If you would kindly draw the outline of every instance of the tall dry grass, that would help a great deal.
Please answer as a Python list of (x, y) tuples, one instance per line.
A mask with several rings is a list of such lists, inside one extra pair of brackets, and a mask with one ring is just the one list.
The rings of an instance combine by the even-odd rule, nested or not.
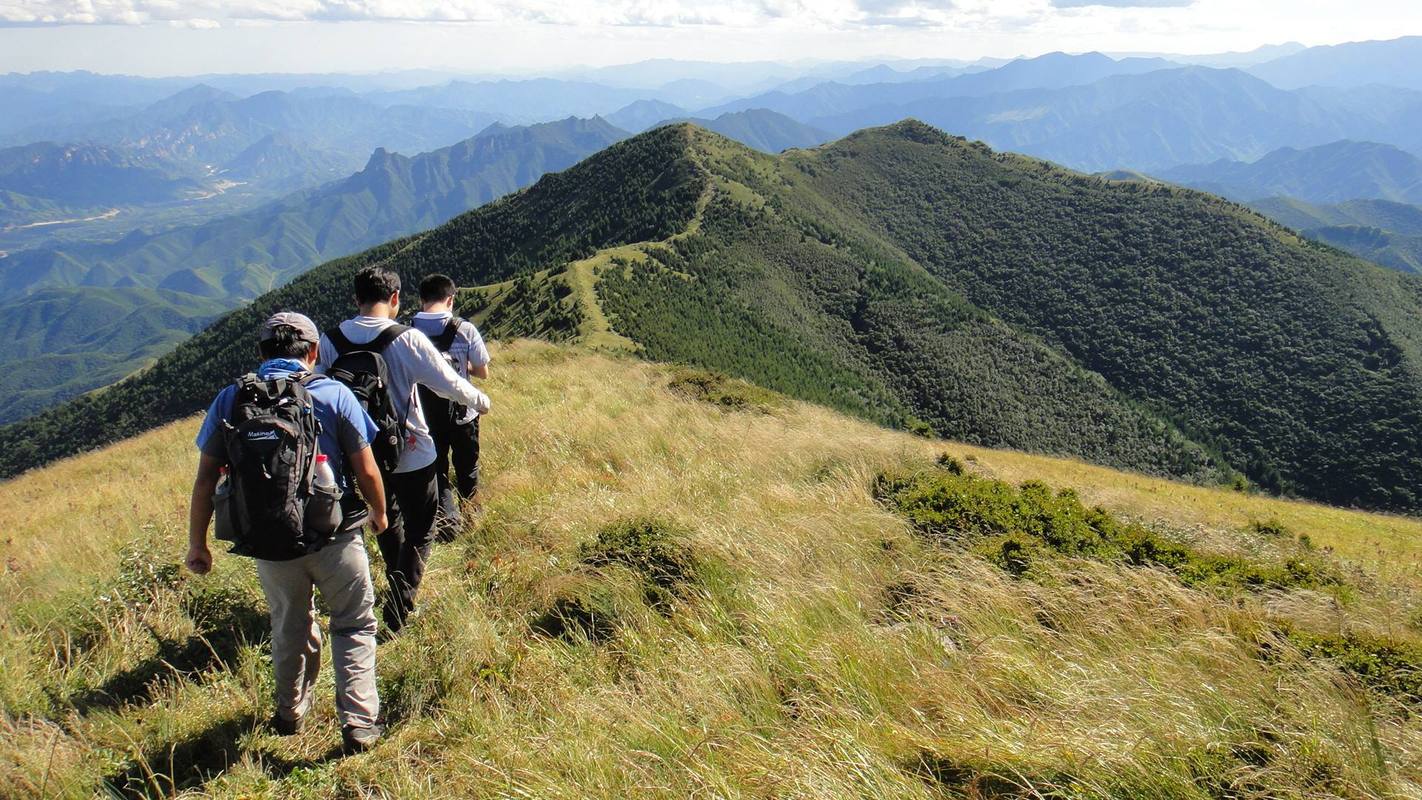
[[(1419, 523), (1173, 484), (1059, 460), (924, 441), (798, 404), (731, 412), (669, 392), (665, 367), (522, 341), (499, 349), (484, 436), (485, 511), (455, 543), (437, 549), (416, 626), (380, 649), (379, 668), (391, 735), (372, 754), (338, 759), (328, 674), (314, 726), (291, 740), (266, 733), (269, 685), (250, 563), (224, 556), (210, 579), (175, 575), (192, 453), (193, 420), (0, 485), (0, 598), (0, 788), (16, 796), (85, 796), (108, 787), (125, 795), (328, 797), (1405, 797), (1419, 794), (1419, 730), (1411, 710), (1365, 691), (1327, 662), (1303, 660), (1280, 642), (1275, 659), (1260, 656), (1279, 614), (1345, 627), (1410, 613)], [(869, 495), (878, 472), (930, 459), (947, 449), (984, 474), (1073, 486), (1091, 502), (1228, 547), (1251, 519), (1278, 519), (1359, 565), (1356, 597), (1297, 592), (1234, 596), (1187, 589), (1163, 572), (1065, 561), (1032, 580), (1016, 579), (968, 553), (927, 543)], [(647, 576), (624, 564), (589, 564), (585, 549), (610, 522), (650, 518), (691, 565), (683, 581), (650, 594)], [(537, 632), (552, 610), (563, 610), (564, 635)], [(212, 659), (192, 645), (215, 641)]]

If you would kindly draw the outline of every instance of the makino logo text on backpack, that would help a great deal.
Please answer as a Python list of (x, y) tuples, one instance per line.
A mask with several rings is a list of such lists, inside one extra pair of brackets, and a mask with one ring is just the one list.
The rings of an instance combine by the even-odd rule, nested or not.
[(320, 426), (307, 385), (316, 375), (265, 379), (250, 373), (237, 381), (232, 411), (222, 428), (228, 459), (228, 473), (215, 498), (216, 538), (233, 542), (232, 553), (268, 560), (288, 560), (316, 551), (340, 529), (342, 520), (339, 488), (319, 486), (313, 478), (319, 447)]

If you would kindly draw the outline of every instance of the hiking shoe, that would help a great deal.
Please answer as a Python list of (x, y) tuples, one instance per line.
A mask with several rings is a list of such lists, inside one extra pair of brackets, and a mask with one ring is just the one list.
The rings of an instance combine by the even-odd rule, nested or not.
[(271, 722), (271, 726), (274, 732), (280, 736), (292, 736), (301, 732), (304, 726), (304, 718), (288, 719), (278, 714), (273, 716)]
[(366, 727), (360, 727), (346, 726), (342, 728), (342, 743), (343, 751), (348, 754), (363, 753), (376, 745), (384, 732), (383, 726), (376, 724)]

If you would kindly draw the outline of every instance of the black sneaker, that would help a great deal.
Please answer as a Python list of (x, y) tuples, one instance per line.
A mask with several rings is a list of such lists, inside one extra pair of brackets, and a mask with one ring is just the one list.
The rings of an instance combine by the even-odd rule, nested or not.
[(342, 728), (343, 751), (348, 754), (363, 753), (376, 745), (384, 732), (383, 726), (376, 724), (368, 727), (358, 727), (346, 726)]
[(304, 718), (288, 719), (278, 714), (273, 717), (271, 721), (271, 726), (274, 732), (280, 736), (292, 736), (301, 732), (304, 726)]

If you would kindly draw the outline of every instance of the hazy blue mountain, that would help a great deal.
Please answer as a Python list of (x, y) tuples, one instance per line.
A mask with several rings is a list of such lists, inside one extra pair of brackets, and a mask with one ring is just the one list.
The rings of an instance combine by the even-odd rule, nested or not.
[(349, 172), (345, 169), (346, 159), (337, 154), (303, 145), (286, 133), (279, 132), (269, 134), (244, 150), (224, 165), (218, 176), (224, 179), (244, 183), (257, 183), (274, 190), (292, 191), (334, 180)]
[(761, 151), (774, 154), (790, 148), (809, 148), (825, 143), (832, 138), (829, 134), (806, 125), (781, 114), (764, 109), (753, 109), (740, 112), (728, 112), (713, 119), (693, 118), (689, 119), (667, 120), (660, 124), (690, 122)]
[[(936, 99), (982, 96), (1025, 89), (1052, 88), (1090, 83), (1112, 75), (1144, 73), (1177, 66), (1161, 59), (1113, 59), (1099, 53), (1076, 55), (1052, 53), (1035, 58), (1016, 60), (995, 68), (969, 74), (923, 80), (850, 85), (842, 82), (827, 82), (799, 92), (776, 91), (737, 100), (699, 112), (698, 117), (712, 117), (730, 111), (767, 108), (807, 123), (817, 119), (852, 114), (857, 110)], [(846, 133), (862, 125), (835, 132)]]
[(1379, 199), (1412, 204), (1422, 203), (1422, 159), (1389, 145), (1344, 140), (1306, 149), (1282, 148), (1252, 162), (1221, 160), (1206, 164), (1186, 165), (1159, 172), (1160, 178), (1245, 201), (1274, 196), (1285, 196), (1316, 203), (1333, 203), (1356, 199)]
[(1238, 51), (1204, 54), (1128, 54), (1138, 56), (1156, 56), (1179, 63), (1220, 68), (1244, 68), (1298, 53), (1308, 48), (1301, 43), (1295, 41), (1280, 44), (1266, 45), (1247, 51)]
[(913, 117), (953, 132), (982, 140), (995, 147), (1022, 152), (1091, 172), (1120, 168), (1154, 170), (1221, 159), (1253, 160), (1283, 146), (1310, 147), (1348, 138), (1368, 138), (1422, 154), (1422, 93), (1389, 89), (1389, 103), (1368, 110), (1312, 93), (1280, 90), (1242, 71), (1193, 67), (1111, 77), (1084, 86), (1002, 93), (980, 97), (934, 98), (903, 104), (888, 104), (806, 121), (833, 134)]
[(453, 81), (446, 84), (399, 91), (366, 94), (368, 100), (383, 106), (414, 106), (435, 109), (458, 109), (496, 115), (508, 120), (536, 122), (573, 116), (590, 116), (610, 113), (650, 94), (645, 90), (610, 86), (596, 83), (545, 78), (523, 80)]
[(163, 159), (123, 148), (92, 144), (61, 144), (44, 142), (0, 150), (0, 189), (65, 205), (86, 207), (167, 201), (192, 195), (201, 188), (200, 182), (176, 165)]
[(656, 100), (644, 99), (635, 101), (612, 113), (605, 116), (606, 120), (614, 126), (633, 133), (639, 133), (665, 120), (683, 117), (688, 112), (680, 106)]
[(207, 86), (191, 87), (124, 117), (76, 125), (47, 126), (18, 132), (12, 136), (36, 136), (62, 141), (82, 141), (121, 146), (146, 155), (192, 165), (222, 165), (240, 156), (243, 152), (272, 134), (283, 134), (289, 142), (344, 158), (343, 172), (355, 170), (377, 146), (415, 152), (435, 149), (468, 137), (500, 118), (494, 115), (464, 110), (378, 105), (356, 97), (304, 92), (265, 92), (241, 99)]
[(1251, 67), (1250, 72), (1282, 88), (1296, 88), (1313, 85), (1350, 87), (1382, 84), (1422, 90), (1422, 36), (1409, 36), (1385, 41), (1371, 41), (1314, 47)]

